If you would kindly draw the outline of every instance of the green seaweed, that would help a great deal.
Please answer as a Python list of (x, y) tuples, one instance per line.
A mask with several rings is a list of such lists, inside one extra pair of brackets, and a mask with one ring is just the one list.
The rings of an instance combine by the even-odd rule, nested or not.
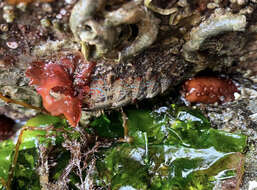
[(90, 123), (90, 126), (93, 127), (97, 135), (101, 136), (102, 137), (113, 138), (118, 137), (122, 137), (123, 133), (123, 129), (121, 126), (122, 119), (121, 118), (121, 114), (118, 112), (113, 112), (109, 114), (104, 114)]
[[(222, 171), (225, 176), (225, 171), (230, 171), (225, 178), (231, 178), (236, 176), (237, 169), (241, 171), (241, 167), (242, 155), (236, 152), (242, 152), (246, 146), (246, 136), (239, 134), (233, 134), (215, 129), (211, 128), (210, 122), (197, 110), (193, 110), (183, 107), (178, 108), (174, 106), (170, 108), (161, 108), (152, 112), (148, 110), (127, 110), (129, 134), (135, 140), (130, 144), (126, 143), (116, 144), (111, 148), (102, 150), (101, 157), (97, 163), (98, 173), (96, 185), (108, 184), (112, 190), (121, 189), (127, 189), (176, 190), (198, 190), (213, 189), (214, 185), (222, 179), (217, 176), (221, 176)], [(122, 128), (122, 123), (118, 126)]]
[(15, 174), (12, 181), (11, 188), (12, 189), (23, 189), (40, 190), (40, 187), (39, 176), (36, 171), (37, 164), (38, 158), (38, 153), (35, 148), (30, 148), (32, 149), (28, 149), (20, 151), (19, 152), (19, 157), (15, 170)]
[(28, 126), (34, 127), (38, 127), (55, 126), (55, 127), (62, 126), (66, 126), (67, 124), (65, 119), (61, 119), (60, 117), (57, 117), (49, 115), (40, 114), (28, 120), (25, 125)]
[[(53, 126), (58, 127), (67, 125), (65, 121), (59, 117), (55, 117), (48, 115), (39, 115), (30, 119), (26, 123), (22, 128), (24, 131), (21, 139), (21, 143), (19, 147), (19, 153), (18, 160), (15, 166), (14, 175), (12, 179), (11, 189), (31, 189), (33, 190), (40, 189), (39, 181), (39, 177), (36, 170), (37, 165), (38, 161), (38, 151), (39, 145), (44, 145), (46, 146), (50, 143), (56, 144), (56, 138), (50, 138), (46, 136), (47, 131), (43, 130), (44, 127)], [(0, 177), (1, 181), (0, 185), (0, 189), (4, 189), (4, 185), (7, 181), (9, 172), (13, 161), (13, 157), (15, 152), (15, 148), (16, 144), (13, 140), (9, 139), (0, 143)]]
[[(119, 143), (117, 141), (110, 147), (101, 148), (97, 155), (96, 168), (93, 173), (95, 185), (101, 188), (117, 189), (156, 190), (207, 190), (212, 189), (216, 184), (235, 177), (239, 180), (242, 173), (243, 161), (243, 157), (242, 153), (246, 146), (247, 137), (241, 134), (230, 133), (212, 128), (208, 119), (198, 110), (193, 110), (186, 107), (177, 107), (173, 105), (170, 108), (162, 107), (154, 111), (130, 109), (124, 111), (128, 118), (127, 124), (129, 135), (134, 141), (130, 143)], [(52, 147), (51, 155), (55, 157), (56, 166), (52, 167), (48, 180), (57, 181), (65, 168), (68, 164), (71, 158), (69, 151), (65, 150), (61, 145), (64, 139), (63, 134), (65, 133), (70, 140), (80, 140), (79, 133), (68, 126), (64, 119), (46, 115), (39, 115), (27, 121), (25, 127), (31, 127), (24, 131), (21, 144), (19, 148), (19, 155), (18, 160), (15, 166), (14, 174), (11, 185), (11, 189), (31, 189), (35, 190), (40, 189), (40, 184), (37, 170), (39, 155), (39, 145), (43, 145), (46, 147)], [(112, 112), (94, 119), (86, 130), (102, 138), (107, 138), (113, 140), (122, 138), (123, 134), (123, 127), (121, 114), (118, 112)], [(0, 143), (0, 174), (1, 182), (7, 181), (15, 149), (15, 143), (11, 140), (7, 140)], [(69, 179), (69, 188), (76, 189), (76, 184), (80, 183), (79, 177), (70, 172)], [(0, 184), (0, 189), (5, 189)], [(47, 128), (51, 131), (43, 130)]]

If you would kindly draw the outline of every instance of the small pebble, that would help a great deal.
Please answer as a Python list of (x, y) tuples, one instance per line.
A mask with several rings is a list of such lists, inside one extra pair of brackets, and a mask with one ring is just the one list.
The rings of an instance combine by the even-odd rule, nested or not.
[(16, 7), (22, 11), (25, 12), (27, 7), (27, 4), (23, 2), (19, 3), (18, 4)]
[(214, 3), (218, 4), (221, 3), (221, 0), (214, 0)]
[(75, 0), (66, 0), (64, 1), (68, 4), (72, 4), (75, 3)]
[(257, 188), (257, 181), (249, 181), (249, 186), (248, 190), (256, 190)]
[(220, 4), (212, 3), (208, 3), (207, 6), (208, 9), (214, 9), (220, 6), (218, 5)]
[(238, 5), (242, 5), (246, 4), (247, 0), (237, 0), (237, 3)]
[(62, 19), (62, 15), (61, 14), (57, 14), (56, 17), (58, 19)]
[(0, 24), (0, 30), (3, 32), (7, 32), (9, 29), (8, 25), (6, 24)]
[(250, 7), (247, 7), (243, 9), (241, 9), (239, 13), (242, 14), (252, 14), (254, 10), (253, 8), (249, 6)]
[(50, 13), (53, 11), (52, 6), (48, 3), (44, 3), (42, 6), (43, 11)]
[(42, 26), (46, 28), (51, 26), (51, 24), (49, 20), (44, 18), (45, 19), (41, 19), (40, 22)]
[(13, 6), (4, 6), (3, 11), (3, 16), (4, 20), (8, 23), (12, 23), (14, 21), (15, 17)]
[(12, 49), (16, 49), (18, 47), (18, 43), (16, 42), (8, 42), (6, 43), (8, 47)]
[(67, 11), (65, 9), (61, 9), (60, 12), (61, 15), (66, 15)]
[(235, 100), (238, 100), (239, 99), (241, 95), (237, 92), (234, 93)]

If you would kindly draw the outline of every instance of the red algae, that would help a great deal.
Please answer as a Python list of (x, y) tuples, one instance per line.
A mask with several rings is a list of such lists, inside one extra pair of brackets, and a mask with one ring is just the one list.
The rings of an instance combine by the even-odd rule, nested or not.
[[(52, 114), (52, 115), (57, 116), (63, 114), (69, 122), (71, 126), (76, 127), (81, 117), (82, 96), (88, 92), (80, 89), (86, 89), (90, 88), (87, 86), (89, 82), (91, 73), (95, 64), (88, 62), (87, 63), (83, 62), (77, 57), (71, 58), (64, 58), (54, 62), (50, 61), (33, 62), (26, 72), (27, 77), (31, 78), (31, 85), (36, 85), (36, 89), (38, 93), (42, 96), (43, 104), (44, 108)], [(78, 71), (77, 75), (73, 74), (78, 66), (78, 63), (83, 65), (79, 67), (84, 67), (89, 69), (84, 69), (82, 73)], [(77, 85), (74, 81), (79, 80), (77, 79), (81, 79), (86, 82)], [(78, 88), (79, 85), (82, 88)]]
[(216, 102), (220, 103), (232, 101), (234, 100), (234, 93), (239, 91), (235, 85), (231, 80), (222, 78), (214, 77), (194, 77), (196, 78), (192, 78), (185, 82), (183, 86), (183, 92), (185, 96), (186, 100), (192, 103), (198, 103), (212, 104)]

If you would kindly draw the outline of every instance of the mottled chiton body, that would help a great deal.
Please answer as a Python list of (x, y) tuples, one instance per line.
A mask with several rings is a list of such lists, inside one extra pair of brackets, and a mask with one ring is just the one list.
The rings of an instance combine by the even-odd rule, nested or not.
[[(37, 91), (41, 96), (43, 101), (43, 105), (51, 114), (56, 115), (64, 114), (72, 126), (76, 126), (80, 118), (82, 108), (86, 110), (107, 109), (118, 108), (125, 105), (139, 101), (145, 98), (151, 98), (166, 91), (172, 83), (177, 85), (186, 72), (191, 68), (190, 64), (183, 63), (182, 59), (175, 59), (174, 55), (168, 54), (164, 57), (159, 57), (159, 52), (155, 49), (151, 49), (142, 56), (135, 60), (131, 61), (129, 65), (108, 63), (103, 64), (85, 61), (82, 55), (78, 53), (74, 56), (75, 53), (71, 54), (63, 55), (59, 57), (32, 62), (26, 72), (26, 76), (32, 80), (30, 84), (35, 86)], [(168, 52), (168, 49), (163, 49), (163, 52)], [(148, 61), (152, 63), (150, 65)]]

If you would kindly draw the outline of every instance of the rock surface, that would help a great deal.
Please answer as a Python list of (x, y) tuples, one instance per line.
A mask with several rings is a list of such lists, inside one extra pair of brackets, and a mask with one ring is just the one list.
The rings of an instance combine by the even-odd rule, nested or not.
[[(80, 52), (84, 55), (84, 58), (97, 63), (90, 77), (91, 81), (89, 86), (91, 90), (82, 102), (83, 110), (113, 109), (148, 98), (152, 98), (173, 88), (174, 92), (180, 91), (177, 86), (189, 78), (207, 70), (215, 73), (231, 76), (232, 80), (238, 83), (241, 93), (234, 102), (221, 105), (195, 105), (203, 109), (215, 127), (232, 131), (241, 131), (248, 135), (250, 144), (246, 159), (246, 169), (242, 189), (248, 189), (248, 181), (257, 180), (256, 156), (257, 120), (257, 98), (256, 94), (257, 72), (257, 1), (217, 1), (207, 0), (179, 1), (170, 0), (166, 1), (159, 0), (147, 1), (130, 1), (130, 4), (122, 0), (104, 1), (96, 6), (96, 1), (91, 0), (86, 7), (91, 10), (90, 15), (84, 13), (80, 16), (73, 7), (80, 1), (63, 1), (19, 3), (10, 5), (6, 2), (0, 1), (0, 92), (7, 97), (38, 107), (42, 107), (42, 101), (34, 86), (29, 85), (30, 80), (25, 74), (31, 63), (37, 61), (51, 61), (69, 57)], [(14, 104), (7, 104), (0, 100), (0, 114), (4, 114), (14, 119), (25, 119), (34, 115), (39, 111), (30, 109)], [(71, 15), (81, 17), (78, 24), (74, 23)], [(120, 18), (114, 17), (120, 14), (124, 16)]]

